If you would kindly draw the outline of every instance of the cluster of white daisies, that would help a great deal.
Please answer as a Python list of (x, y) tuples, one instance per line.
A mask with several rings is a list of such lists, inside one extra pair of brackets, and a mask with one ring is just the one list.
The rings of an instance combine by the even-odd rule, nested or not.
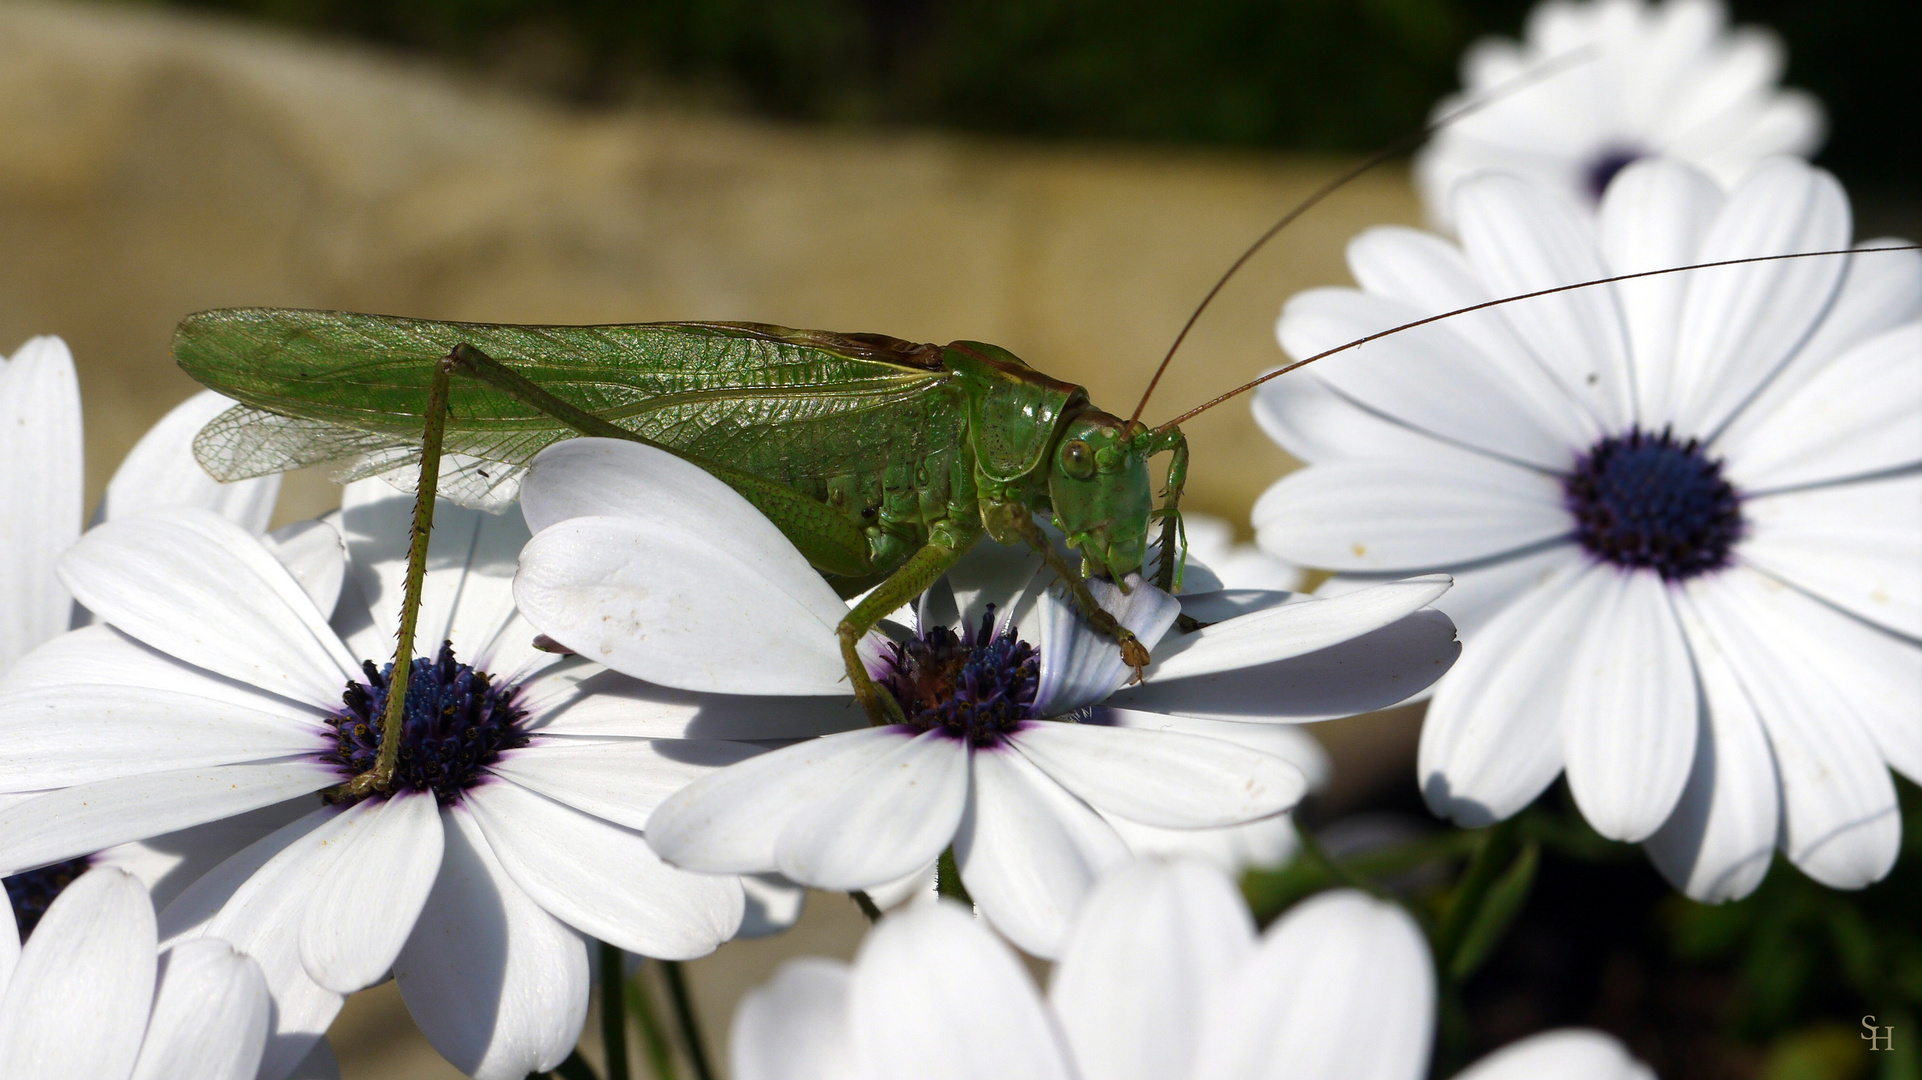
[[(987, 543), (860, 647), (908, 722), (872, 728), (851, 699), (835, 629), (849, 608), (759, 511), (700, 469), (636, 443), (571, 439), (536, 459), (513, 513), (438, 508), (393, 791), (360, 799), (323, 798), (375, 761), (413, 499), (364, 481), (328, 516), (268, 533), (278, 479), (216, 485), (192, 463), (190, 439), (226, 402), (206, 393), (170, 413), (128, 456), (83, 531), (79, 393), (64, 344), (35, 338), (0, 367), (0, 461), (0, 541), (0, 864), (18, 934), (0, 929), (0, 1076), (284, 1078), (338, 1075), (324, 1035), (347, 995), (392, 977), (425, 1036), (466, 1074), (510, 1080), (559, 1067), (580, 1040), (599, 944), (673, 961), (792, 924), (807, 888), (855, 892), (885, 912), (853, 964), (797, 960), (742, 1004), (729, 1045), (737, 1079), (1425, 1077), (1437, 1003), (1429, 944), (1400, 907), (1350, 891), (1316, 896), (1258, 935), (1229, 875), (1286, 859), (1298, 841), (1288, 813), (1328, 768), (1302, 726), (1430, 695), (1418, 779), (1433, 810), (1469, 827), (1511, 818), (1564, 772), (1578, 807), (1604, 836), (1641, 843), (1677, 888), (1703, 901), (1746, 896), (1778, 850), (1820, 883), (1858, 888), (1888, 873), (1901, 838), (1891, 768), (1922, 781), (1922, 258), (1912, 251), (1776, 261), (1641, 279), (1513, 303), (1386, 338), (1264, 386), (1254, 408), (1267, 431), (1308, 466), (1277, 482), (1253, 511), (1261, 555), (1200, 527), (1187, 592), (1090, 584), (1155, 658), (1139, 683), (1030, 554)], [(1815, 106), (1774, 88), (1781, 50), (1756, 32), (1728, 33), (1709, 0), (1608, 0), (1540, 8), (1524, 45), (1479, 46), (1464, 65), (1471, 94), (1588, 42), (1600, 59), (1446, 128), (1417, 166), (1445, 235), (1375, 228), (1348, 249), (1358, 289), (1320, 289), (1289, 300), (1277, 327), (1283, 349), (1297, 359), (1413, 319), (1505, 296), (1659, 267), (1852, 246), (1848, 200), (1833, 178), (1797, 159), (1820, 135)], [(1567, 1030), (1524, 1040), (1469, 1068), (1476, 1080), (1649, 1075), (1606, 1035)], [(1044, 997), (1007, 947), (1058, 962)], [(1312, 595), (1294, 592), (1299, 566), (1336, 572)]]

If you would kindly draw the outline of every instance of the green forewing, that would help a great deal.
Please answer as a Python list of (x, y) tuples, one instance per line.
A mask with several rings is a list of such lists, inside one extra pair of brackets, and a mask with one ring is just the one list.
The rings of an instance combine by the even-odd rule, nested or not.
[[(225, 480), (331, 461), (351, 461), (350, 476), (384, 472), (417, 461), (425, 401), (436, 361), (460, 342), (472, 345), (569, 402), (657, 443), (778, 482), (879, 469), (952, 445), (960, 438), (964, 403), (934, 349), (879, 337), (838, 335), (754, 324), (666, 323), (595, 326), (532, 326), (442, 322), (350, 313), (277, 309), (229, 309), (193, 314), (175, 333), (174, 357), (193, 378), (253, 408), (232, 410), (212, 423), (195, 444), (204, 466)], [(470, 380), (454, 380), (445, 448), (477, 462), (454, 462), (459, 472), (485, 489), (508, 473), (484, 463), (524, 464), (545, 446), (572, 432), (508, 394)]]

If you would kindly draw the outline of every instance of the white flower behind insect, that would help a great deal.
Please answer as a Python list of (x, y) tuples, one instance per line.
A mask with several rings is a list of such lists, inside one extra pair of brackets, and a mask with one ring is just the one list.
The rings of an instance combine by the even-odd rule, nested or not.
[(1641, 158), (1663, 156), (1693, 164), (1726, 186), (1742, 178), (1760, 159), (1777, 154), (1811, 155), (1821, 145), (1825, 127), (1821, 105), (1809, 94), (1776, 87), (1784, 62), (1784, 48), (1773, 34), (1756, 26), (1730, 29), (1720, 0), (1549, 0), (1532, 10), (1522, 42), (1490, 38), (1472, 45), (1461, 61), (1463, 92), (1436, 105), (1438, 118), (1547, 63), (1580, 54), (1579, 63), (1444, 125), (1416, 158), (1415, 173), (1431, 220), (1446, 228), (1456, 223), (1450, 192), (1460, 180), (1489, 169), (1524, 176), (1565, 193), (1578, 205), (1592, 211), (1616, 173)]
[[(1419, 770), (1430, 807), (1468, 826), (1511, 817), (1563, 773), (1588, 822), (1611, 839), (1645, 842), (1659, 869), (1692, 897), (1716, 901), (1747, 895), (1761, 880), (1777, 847), (1814, 879), (1841, 888), (1879, 880), (1895, 860), (1902, 832), (1890, 769), (1922, 779), (1922, 424), (1922, 257), (1896, 251), (1756, 262), (1558, 292), (1397, 333), (1263, 388), (1255, 408), (1263, 427), (1309, 466), (1277, 482), (1254, 509), (1260, 543), (1288, 559), (1339, 571), (1324, 594), (1415, 571), (1448, 570), (1459, 584), (1437, 604), (1463, 628), (1464, 659), (1438, 684), (1422, 735)], [(1681, 161), (1639, 161), (1614, 180), (1593, 224), (1547, 186), (1489, 173), (1456, 188), (1460, 244), (1400, 227), (1371, 229), (1351, 242), (1348, 261), (1362, 289), (1317, 289), (1290, 299), (1277, 326), (1283, 347), (1298, 358), (1425, 316), (1499, 297), (1664, 267), (1849, 246), (1849, 201), (1830, 175), (1793, 158), (1771, 158), (1730, 189)]]

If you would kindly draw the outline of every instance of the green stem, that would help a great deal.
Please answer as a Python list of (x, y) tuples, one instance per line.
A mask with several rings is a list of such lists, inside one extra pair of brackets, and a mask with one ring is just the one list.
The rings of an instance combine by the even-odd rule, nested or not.
[(692, 999), (680, 962), (675, 961), (660, 961), (668, 986), (671, 1000), (695, 1080), (714, 1080), (714, 1074), (708, 1061), (704, 1042)]
[(629, 1055), (627, 1043), (623, 952), (616, 946), (603, 942), (599, 945), (601, 1018), (606, 1080), (630, 1080)]
[(660, 1019), (647, 983), (646, 970), (647, 961), (643, 960), (634, 977), (626, 982), (626, 1002), (628, 1011), (634, 1015), (640, 1026), (644, 1051), (654, 1080), (679, 1080), (680, 1073), (666, 1029)]
[(1437, 931), (1434, 944), (1441, 971), (1448, 972), (1491, 887), (1517, 853), (1516, 819), (1510, 818), (1488, 829), (1476, 849)]

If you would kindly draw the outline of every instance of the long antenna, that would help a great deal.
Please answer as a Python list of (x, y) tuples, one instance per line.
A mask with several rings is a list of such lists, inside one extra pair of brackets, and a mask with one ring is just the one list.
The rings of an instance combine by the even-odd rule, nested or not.
[(1202, 314), (1234, 275), (1279, 232), (1327, 197), (1356, 178), (1418, 144), (1436, 131), (1511, 94), (1598, 55), (1599, 47), (1591, 45), (1561, 55), (1497, 87), (1489, 93), (1397, 138), (1363, 161), (1322, 186), (1285, 214), (1246, 249), (1218, 279), (1193, 311), (1160, 362), (1130, 417), (1130, 426), (1138, 422), (1148, 401), (1176, 353)]
[(1583, 288), (1680, 272), (1789, 259), (1883, 252), (1922, 250), (1922, 244), (1898, 246), (1844, 249), (1740, 258), (1632, 273), (1560, 286), (1483, 302), (1409, 322), (1365, 336), (1274, 370), (1218, 396), (1154, 429), (1156, 434), (1162, 433), (1216, 406), (1275, 378), (1314, 362), (1388, 336), (1442, 320), (1510, 303)]

